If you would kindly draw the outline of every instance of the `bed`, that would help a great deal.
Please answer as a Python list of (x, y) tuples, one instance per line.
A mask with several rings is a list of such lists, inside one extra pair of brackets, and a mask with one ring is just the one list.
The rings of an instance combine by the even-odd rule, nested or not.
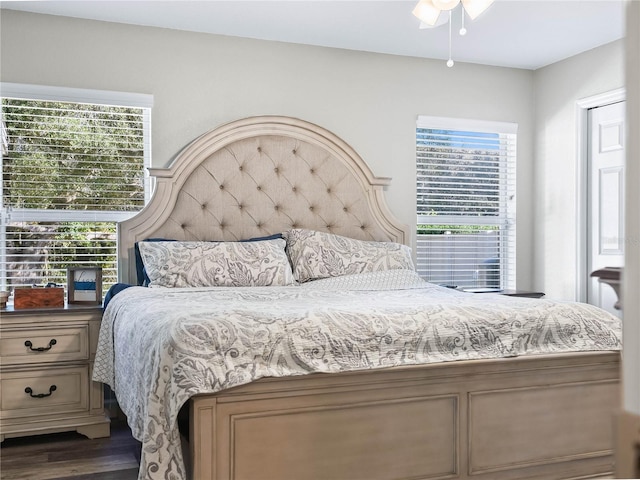
[[(167, 169), (151, 169), (156, 191), (146, 209), (118, 227), (121, 280), (135, 285), (139, 273), (153, 286), (127, 288), (113, 297), (105, 310), (93, 378), (111, 385), (136, 437), (142, 442), (140, 479), (441, 479), (598, 478), (613, 473), (612, 417), (619, 405), (620, 321), (593, 306), (545, 300), (459, 292), (421, 281), (412, 269), (408, 228), (395, 220), (384, 201), (384, 189), (391, 179), (375, 177), (360, 156), (340, 138), (319, 126), (288, 117), (264, 116), (239, 120), (214, 129), (190, 143)], [(175, 276), (175, 269), (205, 257), (219, 262)]]

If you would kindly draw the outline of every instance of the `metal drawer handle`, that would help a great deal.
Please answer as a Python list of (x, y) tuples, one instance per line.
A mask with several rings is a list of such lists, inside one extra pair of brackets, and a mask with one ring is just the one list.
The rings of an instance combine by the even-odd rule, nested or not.
[(30, 387), (26, 387), (25, 389), (25, 393), (29, 394), (31, 398), (44, 398), (52, 395), (52, 394), (56, 389), (57, 391), (57, 386), (55, 385), (51, 385), (49, 389), (49, 393), (46, 393), (34, 394), (32, 388)]
[(33, 343), (29, 340), (25, 341), (24, 345), (30, 349), (31, 351), (42, 352), (50, 350), (57, 342), (56, 339), (51, 339), (47, 347), (41, 347), (33, 348)]

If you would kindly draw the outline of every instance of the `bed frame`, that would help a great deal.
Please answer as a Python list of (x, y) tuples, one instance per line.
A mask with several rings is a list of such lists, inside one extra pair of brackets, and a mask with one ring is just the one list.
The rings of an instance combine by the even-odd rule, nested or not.
[[(265, 379), (212, 395), (195, 396), (190, 402), (189, 450), (191, 478), (198, 480), (246, 479), (250, 480), (317, 479), (334, 480), (486, 478), (499, 480), (609, 477), (613, 473), (613, 415), (619, 407), (619, 352), (588, 352), (569, 354), (455, 362), (357, 372)], [(199, 137), (185, 148), (168, 169), (150, 169), (155, 181), (155, 193), (145, 210), (119, 226), (121, 281), (135, 282), (134, 242), (152, 237), (186, 240), (237, 240), (262, 236), (297, 228), (320, 230), (360, 239), (409, 243), (409, 229), (395, 220), (386, 206), (383, 189), (391, 179), (375, 177), (360, 156), (342, 140), (323, 128), (295, 118), (268, 116), (234, 121)]]

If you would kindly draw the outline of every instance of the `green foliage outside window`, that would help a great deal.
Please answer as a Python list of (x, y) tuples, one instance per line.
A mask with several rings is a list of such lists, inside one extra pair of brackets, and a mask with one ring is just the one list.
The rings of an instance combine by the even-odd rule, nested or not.
[(9, 138), (8, 153), (3, 160), (3, 205), (19, 208), (128, 211), (140, 209), (144, 204), (144, 188), (142, 180), (143, 156), (141, 109), (70, 103), (3, 99), (3, 117)]

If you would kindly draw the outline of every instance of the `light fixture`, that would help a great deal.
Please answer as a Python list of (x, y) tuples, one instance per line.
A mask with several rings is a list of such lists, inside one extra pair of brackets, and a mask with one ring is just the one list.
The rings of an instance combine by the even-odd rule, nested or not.
[(414, 16), (421, 20), (422, 23), (429, 26), (435, 26), (436, 23), (440, 15), (441, 11), (440, 9), (433, 5), (432, 0), (420, 0), (412, 12)]
[[(411, 13), (421, 20), (420, 28), (425, 28), (436, 27), (445, 23), (449, 22), (449, 57), (447, 62), (447, 66), (452, 67), (454, 63), (451, 54), (452, 10), (462, 2), (462, 20), (461, 27), (459, 31), (459, 35), (465, 35), (467, 31), (464, 25), (465, 11), (473, 21), (492, 4), (495, 0), (420, 0)], [(441, 14), (448, 11), (448, 15)]]
[(464, 9), (471, 19), (474, 20), (490, 6), (495, 0), (462, 0), (462, 2)]
[(431, 0), (431, 2), (434, 6), (440, 10), (451, 10), (457, 6), (460, 2), (460, 0)]

